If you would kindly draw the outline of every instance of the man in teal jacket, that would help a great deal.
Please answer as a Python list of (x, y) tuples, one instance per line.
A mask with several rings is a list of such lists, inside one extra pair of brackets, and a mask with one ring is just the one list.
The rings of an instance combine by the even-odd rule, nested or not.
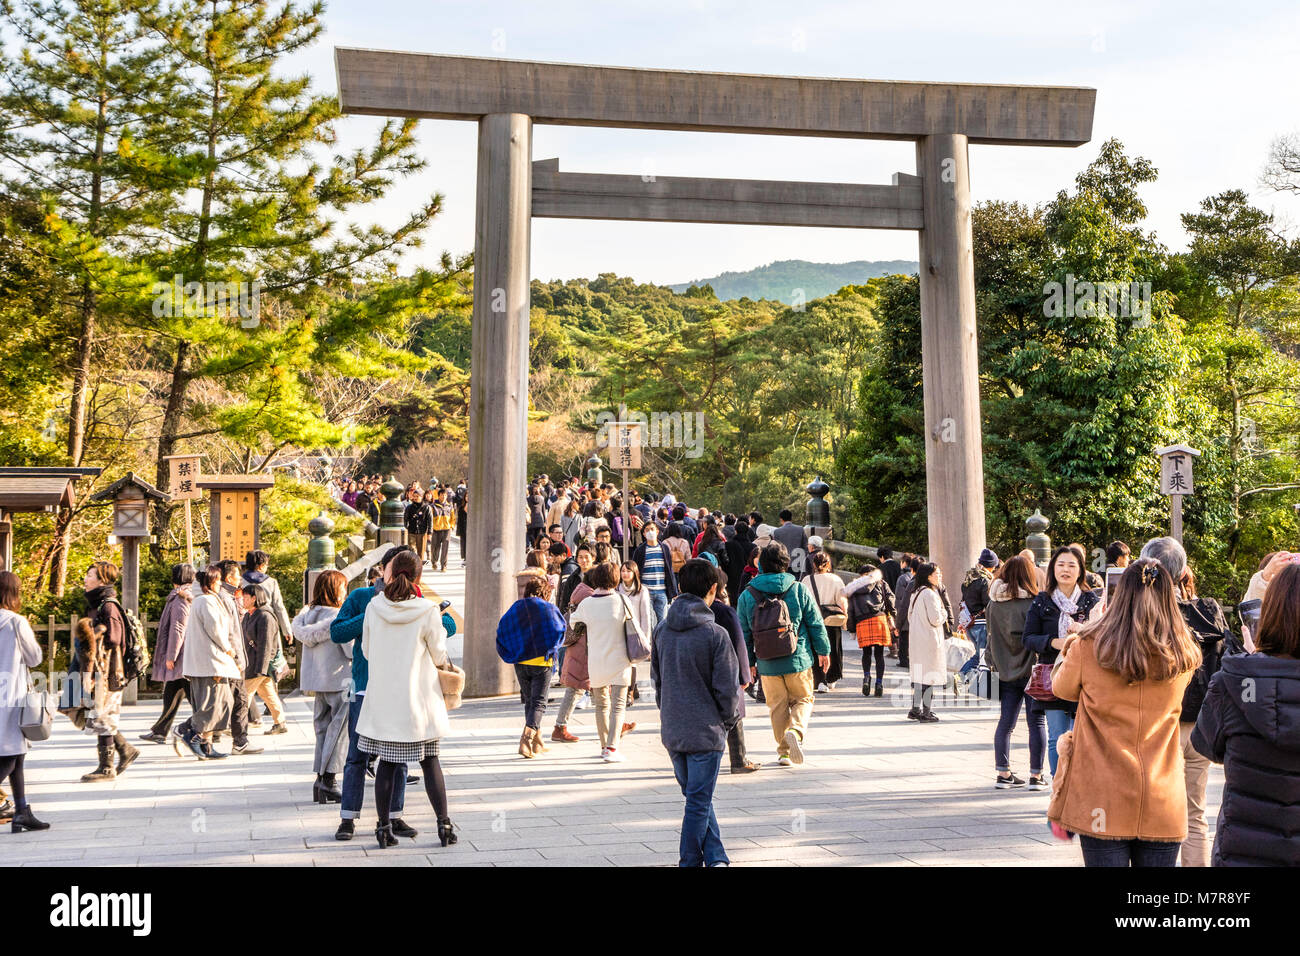
[[(759, 571), (739, 597), (737, 611), (749, 654), (752, 675), (761, 681), (770, 715), (780, 766), (803, 763), (803, 742), (813, 707), (814, 689), (812, 670), (814, 653), (823, 670), (829, 665), (830, 645), (820, 611), (806, 590), (796, 585), (796, 579), (789, 573), (790, 557), (784, 545), (773, 541), (759, 553)], [(795, 651), (788, 656), (761, 660), (756, 657), (753, 633), (754, 612), (757, 601), (754, 591), (782, 596), (788, 611), (791, 629), (797, 636)]]

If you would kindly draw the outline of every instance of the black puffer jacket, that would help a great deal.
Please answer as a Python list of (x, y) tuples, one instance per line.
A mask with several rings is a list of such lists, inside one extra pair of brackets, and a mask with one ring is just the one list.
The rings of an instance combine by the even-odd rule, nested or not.
[(1184, 694), (1180, 718), (1180, 722), (1195, 722), (1205, 698), (1210, 681), (1218, 671), (1223, 656), (1242, 651), (1230, 630), (1220, 605), (1214, 599), (1200, 597), (1187, 601), (1179, 600), (1179, 607), (1186, 622), (1198, 641), (1202, 654), (1202, 663), (1195, 673)]
[(1212, 761), (1224, 764), (1225, 782), (1212, 859), (1213, 866), (1300, 866), (1300, 661), (1257, 654), (1224, 657), (1221, 670), (1213, 677), (1190, 741), (1197, 751)]

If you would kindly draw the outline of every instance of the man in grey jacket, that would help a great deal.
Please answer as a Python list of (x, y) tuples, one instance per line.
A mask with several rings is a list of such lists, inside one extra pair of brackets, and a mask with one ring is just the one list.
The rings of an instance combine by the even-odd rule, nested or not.
[(687, 561), (678, 573), (679, 597), (669, 606), (665, 620), (655, 629), (651, 662), (651, 677), (661, 718), (661, 739), (672, 760), (675, 775), (686, 801), (681, 831), (679, 866), (726, 866), (730, 864), (722, 843), (712, 800), (728, 733), (739, 717), (738, 662), (728, 633), (716, 624), (711, 606), (718, 585), (714, 565), (700, 558)]

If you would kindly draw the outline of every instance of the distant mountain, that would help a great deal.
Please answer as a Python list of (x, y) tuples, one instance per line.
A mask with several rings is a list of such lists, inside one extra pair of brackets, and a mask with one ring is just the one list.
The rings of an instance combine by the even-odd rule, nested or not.
[(868, 279), (887, 275), (916, 273), (919, 267), (917, 261), (858, 261), (842, 263), (819, 263), (800, 260), (784, 260), (743, 272), (725, 272), (718, 276), (669, 285), (674, 292), (682, 292), (691, 286), (710, 285), (720, 300), (745, 298), (775, 300), (790, 304), (800, 289), (806, 301), (836, 292), (845, 285), (860, 284)]

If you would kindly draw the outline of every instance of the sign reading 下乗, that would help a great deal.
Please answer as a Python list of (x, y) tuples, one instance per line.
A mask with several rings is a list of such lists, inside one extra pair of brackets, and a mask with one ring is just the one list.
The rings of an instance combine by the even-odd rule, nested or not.
[(1183, 496), (1192, 494), (1194, 489), (1193, 478), (1193, 462), (1200, 452), (1185, 445), (1176, 445), (1159, 450), (1161, 465), (1161, 493), (1168, 496), (1176, 495)]

